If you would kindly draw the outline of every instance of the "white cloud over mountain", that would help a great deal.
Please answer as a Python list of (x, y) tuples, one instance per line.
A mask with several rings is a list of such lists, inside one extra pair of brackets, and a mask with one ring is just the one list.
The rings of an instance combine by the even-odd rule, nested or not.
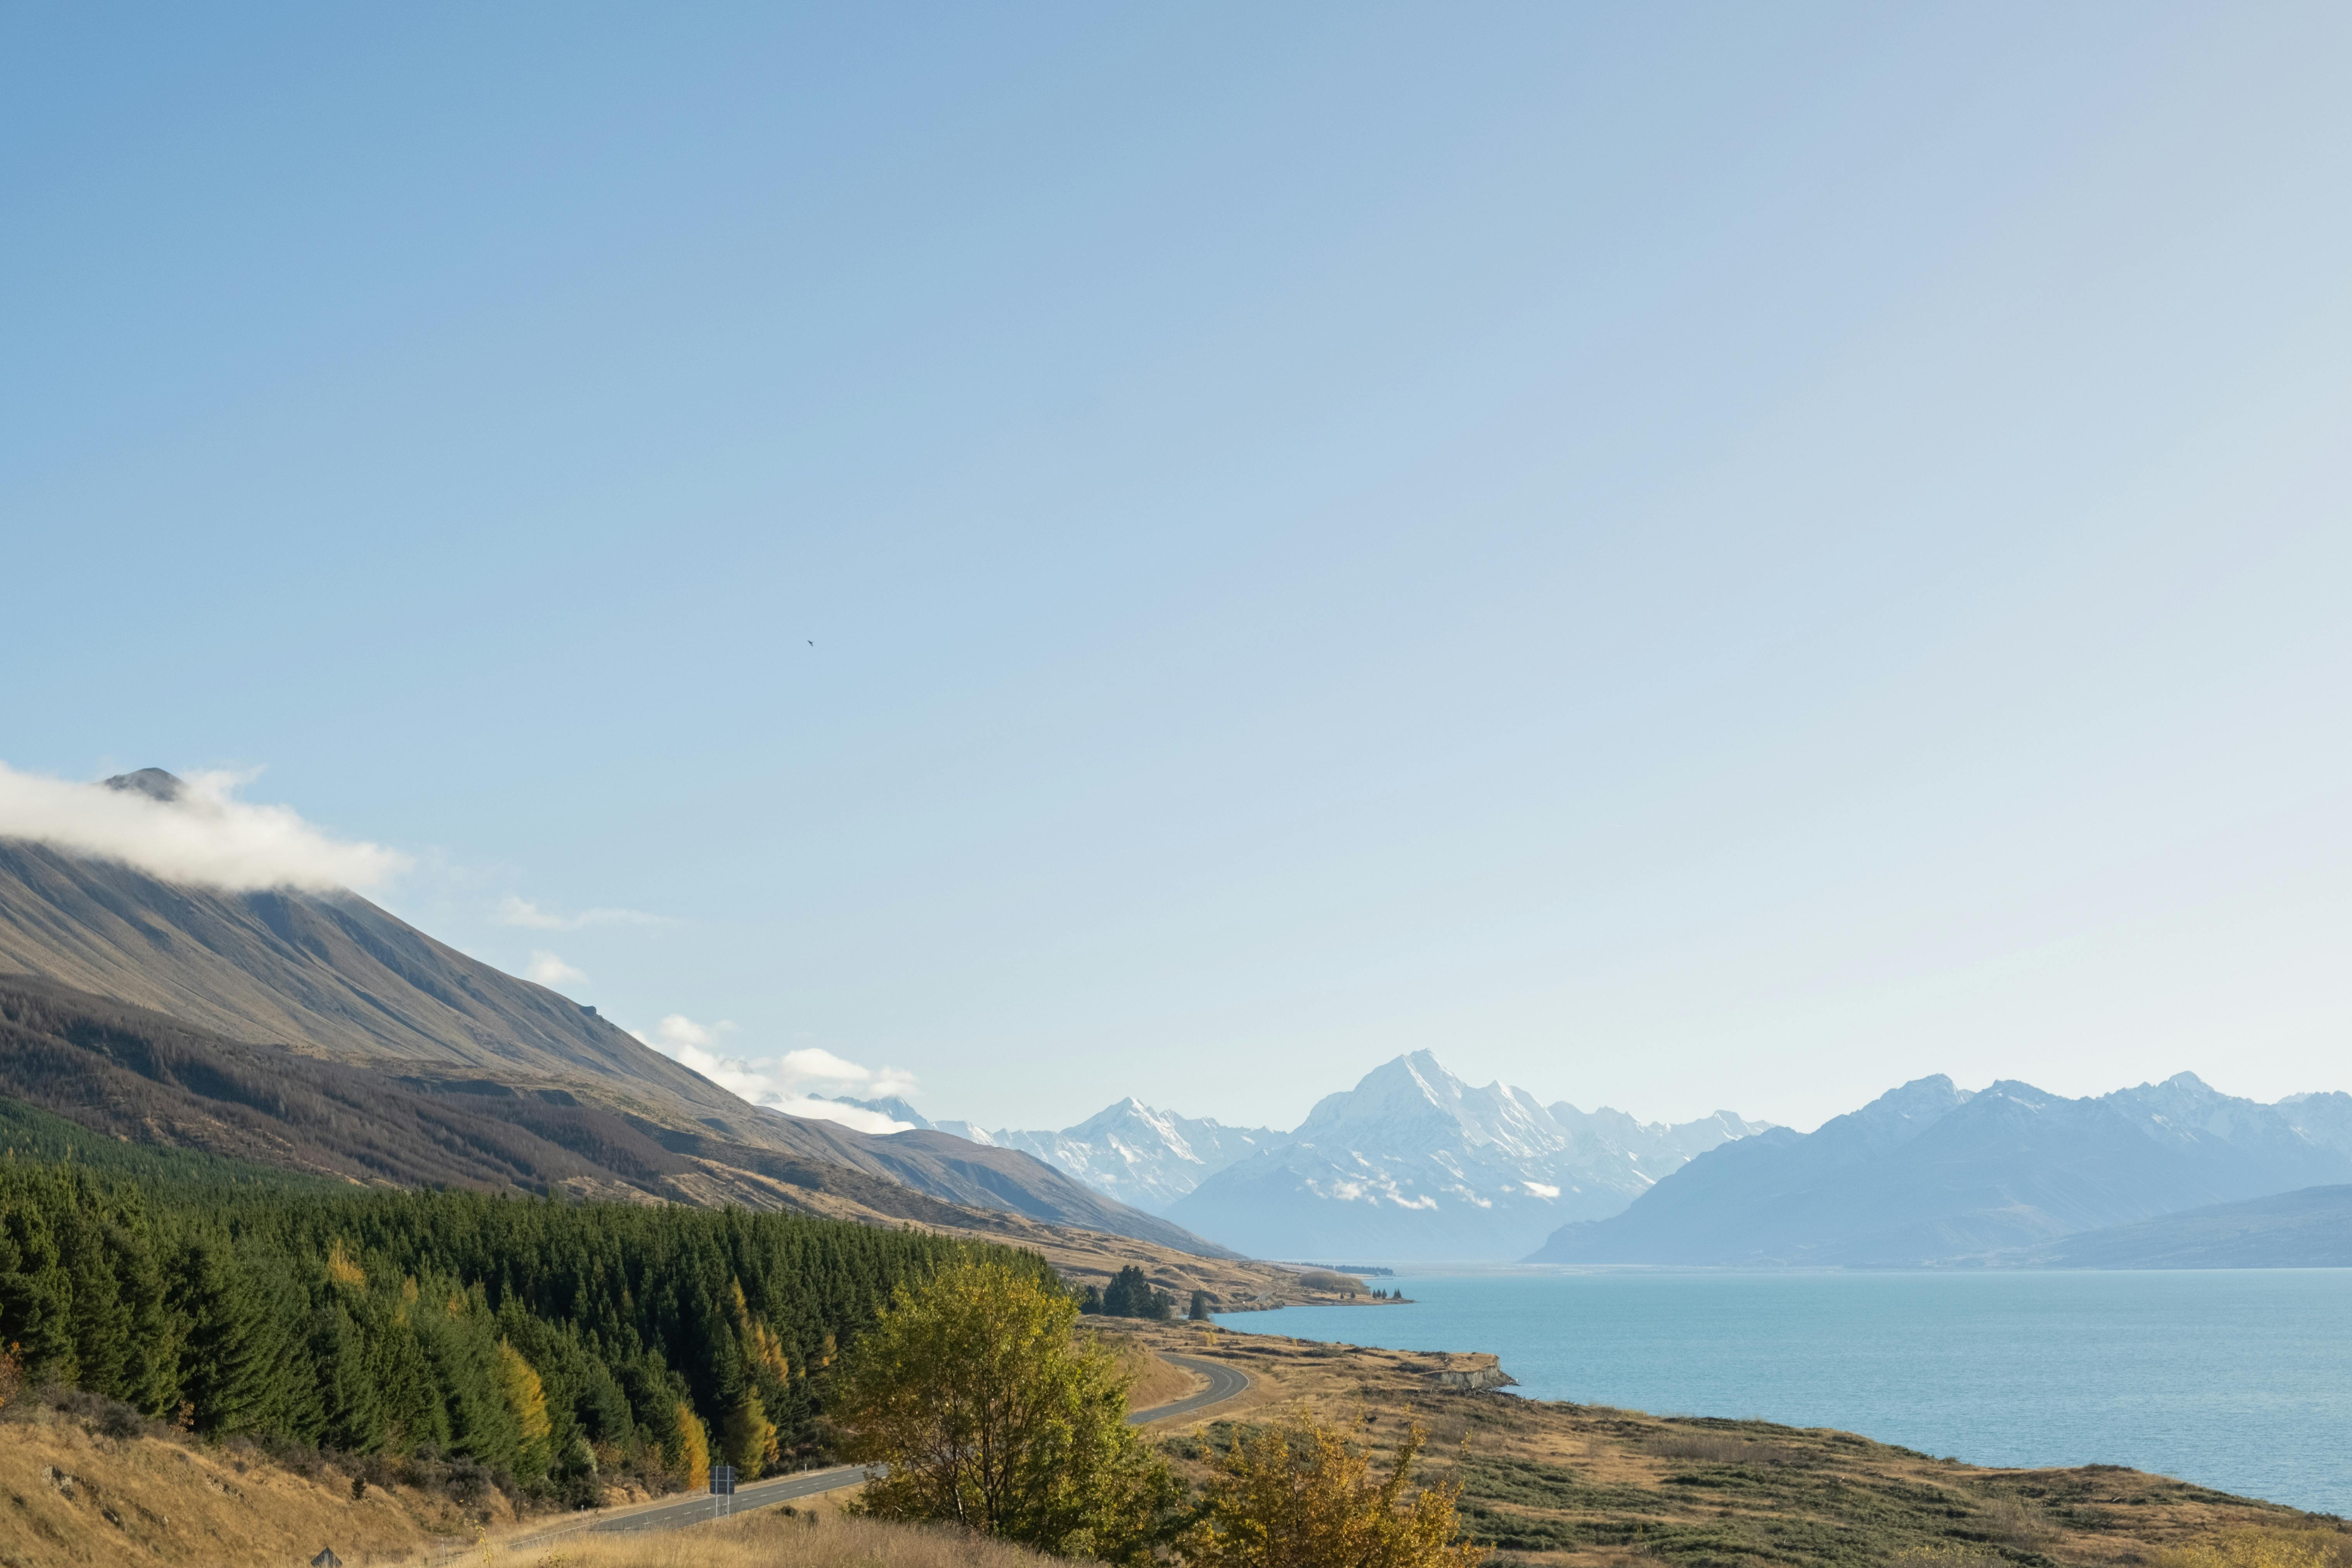
[(915, 1087), (912, 1076), (894, 1068), (871, 1069), (817, 1047), (804, 1047), (765, 1058), (733, 1057), (720, 1051), (721, 1037), (738, 1029), (730, 1020), (704, 1025), (682, 1014), (666, 1016), (652, 1033), (630, 1031), (645, 1043), (748, 1100), (791, 1115), (832, 1121), (863, 1132), (884, 1133), (906, 1131), (911, 1124), (821, 1095), (854, 1092), (869, 1099), (900, 1095)]
[(19, 772), (0, 763), (0, 837), (32, 840), (66, 852), (121, 862), (165, 880), (238, 891), (283, 887), (315, 891), (378, 887), (410, 866), (409, 857), (379, 845), (339, 838), (307, 822), (289, 807), (241, 802), (235, 794), (256, 775), (220, 772), (194, 773), (180, 780), (151, 769), (126, 788)]
[(659, 925), (671, 923), (667, 917), (624, 908), (594, 908), (566, 915), (549, 910), (518, 896), (509, 895), (501, 900), (495, 915), (500, 924), (519, 928), (551, 931), (575, 931), (595, 926), (618, 924)]

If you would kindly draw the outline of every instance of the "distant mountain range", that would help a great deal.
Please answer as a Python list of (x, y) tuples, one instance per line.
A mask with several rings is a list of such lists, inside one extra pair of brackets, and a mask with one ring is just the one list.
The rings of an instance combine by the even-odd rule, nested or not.
[(1938, 1075), (1908, 1084), (1805, 1135), (1725, 1111), (1679, 1126), (1645, 1122), (1608, 1108), (1589, 1112), (1498, 1083), (1474, 1089), (1424, 1051), (1395, 1058), (1318, 1104), (1296, 1131), (1229, 1127), (1125, 1100), (1060, 1131), (983, 1131), (958, 1122), (926, 1123), (904, 1100), (857, 1101), (868, 1109), (986, 1144), (1025, 1150), (1083, 1184), (1253, 1256), (1302, 1259), (1344, 1255), (1377, 1260), (1842, 1267), (2198, 1267), (2326, 1264), (2342, 1252), (2343, 1197), (2294, 1195), (2352, 1182), (2352, 1093), (2303, 1093), (2270, 1105), (2218, 1093), (2191, 1074), (2076, 1100), (2006, 1080), (1973, 1094)]
[(982, 1130), (962, 1122), (928, 1122), (902, 1100), (853, 1100), (862, 1108), (995, 1146), (1023, 1150), (1102, 1193), (1255, 1256), (1302, 1258), (1343, 1251), (1377, 1259), (1510, 1259), (1535, 1245), (1566, 1216), (1612, 1214), (1696, 1153), (1765, 1127), (1727, 1111), (1678, 1126), (1645, 1122), (1608, 1108), (1587, 1113), (1564, 1101), (1544, 1107), (1528, 1091), (1498, 1084), (1472, 1089), (1423, 1050), (1379, 1067), (1352, 1089), (1326, 1097), (1296, 1131), (1234, 1127), (1153, 1109), (1130, 1097), (1062, 1131)]
[(1564, 1102), (1546, 1107), (1527, 1091), (1498, 1083), (1474, 1089), (1451, 1074), (1427, 1051), (1417, 1051), (1376, 1068), (1351, 1089), (1326, 1097), (1286, 1142), (1217, 1171), (1166, 1210), (1170, 1218), (1259, 1257), (1304, 1258), (1340, 1252), (1379, 1260), (1474, 1260), (1517, 1257), (1565, 1219), (1614, 1214), (1699, 1152), (1757, 1133), (1764, 1127), (1727, 1111), (1679, 1126), (1646, 1124), (1608, 1109), (1587, 1114)]
[(1058, 1131), (986, 1130), (963, 1120), (929, 1121), (901, 1096), (865, 1099), (841, 1096), (832, 1101), (884, 1115), (917, 1130), (942, 1131), (982, 1146), (1017, 1150), (1050, 1164), (1099, 1192), (1148, 1213), (1161, 1213), (1209, 1175), (1243, 1158), (1288, 1142), (1287, 1135), (1266, 1129), (1231, 1129), (1209, 1119), (1192, 1119), (1152, 1109), (1129, 1096), (1076, 1126)]
[(1211, 1119), (1189, 1118), (1151, 1109), (1130, 1096), (1073, 1127), (1057, 1131), (1002, 1131), (987, 1136), (999, 1146), (1023, 1149), (1089, 1185), (1148, 1212), (1163, 1215), (1206, 1180), (1235, 1163), (1287, 1143), (1288, 1135), (1265, 1128), (1228, 1128)]
[(1562, 1226), (1530, 1258), (1530, 1262), (1903, 1267), (1966, 1260), (2049, 1261), (2070, 1254), (2058, 1239), (2352, 1178), (2352, 1096), (2302, 1095), (2273, 1106), (2221, 1094), (2186, 1074), (2095, 1098), (2064, 1099), (2020, 1082), (2001, 1081), (1972, 1095), (1940, 1075), (1914, 1081), (1805, 1135), (1780, 1129), (1719, 1147), (1694, 1159), (1616, 1215)]

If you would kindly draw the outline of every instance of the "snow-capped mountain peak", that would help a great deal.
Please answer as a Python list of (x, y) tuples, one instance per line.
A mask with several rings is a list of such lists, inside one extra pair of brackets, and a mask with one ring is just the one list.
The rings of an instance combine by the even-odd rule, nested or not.
[(1028, 1152), (1080, 1181), (1147, 1212), (1160, 1213), (1220, 1169), (1286, 1141), (1271, 1129), (1229, 1129), (1211, 1119), (1191, 1119), (1151, 1108), (1130, 1095), (1070, 1128), (1055, 1131), (1005, 1130), (992, 1134), (993, 1142)]
[(1351, 1089), (1319, 1100), (1287, 1144), (1230, 1165), (1170, 1207), (1171, 1216), (1263, 1256), (1302, 1258), (1338, 1252), (1379, 1258), (1471, 1258), (1520, 1256), (1510, 1249), (1567, 1219), (1611, 1215), (1699, 1151), (1760, 1128), (1729, 1112), (1677, 1129), (1643, 1123), (1606, 1109), (1589, 1118), (1561, 1103), (1581, 1126), (1566, 1125), (1529, 1092), (1498, 1081), (1475, 1088), (1448, 1072), (1431, 1051), (1419, 1049), (1375, 1068)]
[(1294, 1134), (1295, 1141), (1318, 1146), (1365, 1147), (1385, 1154), (1433, 1154), (1459, 1148), (1485, 1149), (1507, 1159), (1539, 1159), (1567, 1147), (1569, 1137), (1533, 1097), (1498, 1082), (1474, 1089), (1451, 1074), (1425, 1049), (1397, 1058), (1367, 1074), (1354, 1090), (1325, 1098)]

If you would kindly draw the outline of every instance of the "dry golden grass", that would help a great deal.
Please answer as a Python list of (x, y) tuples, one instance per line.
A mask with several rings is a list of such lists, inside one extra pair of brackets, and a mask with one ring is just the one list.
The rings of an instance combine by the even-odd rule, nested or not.
[(1897, 1552), (1888, 1561), (1888, 1568), (1994, 1568), (2008, 1562), (2001, 1554), (1988, 1548), (1970, 1544), (1909, 1547)]
[(1789, 1452), (1779, 1446), (1717, 1432), (1703, 1431), (1670, 1431), (1644, 1445), (1648, 1452), (1666, 1458), (1698, 1461), (1709, 1465), (1776, 1466), (1789, 1462)]
[(635, 1538), (613, 1535), (574, 1537), (541, 1551), (499, 1553), (491, 1560), (496, 1568), (1045, 1568), (1048, 1563), (1071, 1568), (1070, 1560), (1049, 1558), (1003, 1542), (948, 1531), (845, 1517), (835, 1511), (786, 1513), (771, 1509), (758, 1514), (677, 1531)]
[(2051, 1542), (2059, 1532), (2045, 1510), (2025, 1498), (2011, 1492), (1996, 1492), (1984, 1501), (1977, 1515), (1979, 1525), (1997, 1543), (2026, 1552), (2037, 1551)]
[(2232, 1530), (2166, 1553), (2161, 1560), (2163, 1568), (2352, 1568), (2352, 1532), (2334, 1530), (2304, 1530), (2258, 1527)]
[(403, 1561), (436, 1530), (457, 1531), (464, 1522), (447, 1501), (373, 1489), (355, 1502), (347, 1477), (325, 1468), (308, 1478), (239, 1450), (190, 1447), (150, 1437), (111, 1438), (90, 1433), (77, 1420), (44, 1415), (0, 1424), (0, 1564), (9, 1568), (79, 1568), (83, 1565), (203, 1564), (206, 1568), (276, 1568), (308, 1561), (323, 1546), (331, 1546), (352, 1567)]

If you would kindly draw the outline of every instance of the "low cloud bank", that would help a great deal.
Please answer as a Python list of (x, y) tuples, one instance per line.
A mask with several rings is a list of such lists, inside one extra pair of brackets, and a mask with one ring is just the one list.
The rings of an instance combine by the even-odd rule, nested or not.
[(819, 1048), (796, 1049), (773, 1058), (750, 1058), (722, 1055), (719, 1038), (737, 1027), (725, 1020), (709, 1026), (675, 1013), (665, 1017), (652, 1034), (632, 1031), (643, 1042), (750, 1101), (794, 1116), (831, 1121), (859, 1131), (877, 1134), (908, 1131), (911, 1125), (883, 1114), (816, 1096), (855, 1093), (866, 1099), (904, 1094), (915, 1086), (911, 1076), (894, 1068), (870, 1069)]
[(30, 840), (68, 853), (120, 862), (165, 880), (238, 891), (286, 887), (314, 891), (378, 887), (410, 866), (408, 857), (378, 845), (336, 838), (307, 822), (289, 807), (239, 802), (234, 793), (252, 777), (222, 772), (195, 773), (177, 781), (172, 798), (163, 798), (150, 787), (121, 788), (18, 772), (0, 763), (0, 837)]
[(500, 923), (510, 927), (551, 931), (576, 931), (593, 926), (614, 924), (663, 925), (674, 923), (666, 917), (623, 908), (592, 908), (569, 916), (543, 910), (530, 901), (510, 894), (499, 903), (496, 917)]

